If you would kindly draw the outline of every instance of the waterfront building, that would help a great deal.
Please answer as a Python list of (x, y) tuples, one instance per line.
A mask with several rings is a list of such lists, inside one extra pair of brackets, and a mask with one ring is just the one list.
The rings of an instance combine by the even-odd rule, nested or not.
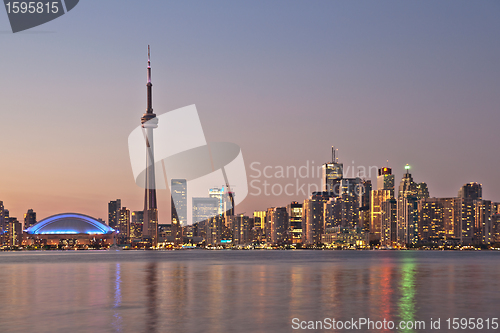
[(171, 187), (170, 187), (172, 199), (172, 212), (175, 208), (175, 214), (180, 226), (187, 226), (187, 183), (186, 179), (172, 179), (171, 182)]
[(401, 246), (412, 245), (416, 244), (418, 241), (418, 210), (417, 189), (417, 185), (413, 180), (412, 176), (409, 172), (410, 166), (406, 164), (405, 168), (406, 172), (403, 176), (399, 186), (398, 197), (397, 216), (398, 214), (398, 242)]
[(380, 241), (382, 238), (382, 233), (386, 233), (391, 231), (382, 231), (382, 204), (387, 200), (394, 198), (394, 176), (391, 168), (386, 167), (378, 169), (377, 184), (377, 190), (372, 190), (370, 194), (370, 221), (369, 225), (370, 239), (374, 241)]
[(128, 243), (130, 240), (130, 210), (125, 207), (122, 207), (119, 212), (119, 216), (117, 229), (119, 233), (118, 237), (121, 243)]
[(492, 241), (492, 222), (491, 218), (492, 214), (492, 205), (491, 201), (487, 200), (474, 200), (475, 205), (474, 210), (475, 210), (474, 241), (475, 245), (482, 245), (480, 244), (489, 245)]
[(378, 170), (377, 183), (377, 190), (394, 190), (395, 184), (395, 177), (392, 173), (392, 169), (387, 167), (383, 167), (385, 168), (379, 168)]
[(303, 207), (303, 217), (302, 221), (303, 237), (303, 244), (316, 245), (321, 243), (324, 232), (324, 204), (334, 195), (330, 192), (314, 192), (309, 199), (304, 200)]
[(114, 201), (110, 201), (108, 204), (108, 225), (112, 228), (117, 228), (118, 226), (119, 213), (121, 208), (121, 199), (118, 199)]
[(37, 223), (36, 216), (36, 212), (33, 211), (33, 209), (29, 209), (24, 215), (24, 227), (22, 228), (26, 229)]
[(458, 193), (458, 197), (464, 199), (477, 200), (481, 200), (482, 198), (482, 185), (476, 182), (472, 182), (470, 183), (465, 184), (459, 189)]
[(142, 238), (142, 233), (144, 217), (144, 211), (133, 211), (131, 214), (130, 234), (130, 238), (133, 239), (138, 239)]
[(275, 207), (271, 213), (271, 244), (281, 244), (287, 242), (288, 238), (288, 216), (286, 207)]
[(64, 243), (70, 243), (76, 245), (109, 245), (113, 244), (116, 233), (114, 229), (100, 222), (96, 219), (87, 215), (71, 213), (64, 213), (51, 216), (40, 221), (26, 230), (23, 242), (27, 245), (33, 244), (48, 245), (58, 245)]
[(298, 201), (294, 201), (287, 205), (287, 213), (289, 220), (289, 241), (293, 244), (302, 243), (302, 223), (303, 209), (302, 204), (297, 202)]
[(332, 160), (330, 163), (326, 163), (322, 165), (322, 188), (323, 192), (330, 192), (334, 196), (339, 196), (340, 192), (341, 181), (343, 177), (343, 164), (339, 163), (335, 155), (336, 150), (332, 146)]
[(386, 246), (396, 246), (398, 241), (397, 214), (397, 200), (394, 198), (388, 198), (382, 202), (380, 207), (381, 213), (380, 217), (381, 225), (381, 236), (380, 241), (381, 245)]

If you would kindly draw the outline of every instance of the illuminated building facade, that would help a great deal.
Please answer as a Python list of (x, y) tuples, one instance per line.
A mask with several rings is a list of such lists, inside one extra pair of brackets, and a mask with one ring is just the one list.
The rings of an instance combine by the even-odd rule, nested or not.
[(381, 236), (380, 241), (381, 245), (386, 246), (396, 246), (398, 238), (397, 217), (397, 200), (394, 198), (389, 198), (381, 203), (381, 213), (380, 217), (381, 223)]
[(130, 234), (130, 238), (133, 239), (138, 239), (142, 238), (142, 233), (144, 217), (144, 211), (134, 211), (131, 213)]
[(227, 215), (231, 216), (234, 215), (234, 192), (230, 191), (228, 186), (223, 186), (220, 188), (215, 187), (209, 190), (209, 197), (218, 199), (219, 204), (217, 214), (222, 215)]
[(289, 220), (289, 233), (290, 231), (289, 238), (290, 242), (294, 244), (301, 243), (302, 241), (302, 227), (303, 205), (295, 201), (290, 203), (287, 207), (287, 213)]
[(26, 229), (37, 223), (36, 216), (36, 212), (33, 211), (33, 209), (29, 209), (24, 215), (24, 229)]
[(406, 172), (401, 181), (399, 186), (397, 211), (398, 217), (398, 243), (402, 246), (418, 243), (418, 216), (417, 189), (417, 185), (413, 180), (412, 176), (409, 172), (410, 166), (406, 164), (405, 168)]
[(118, 199), (114, 201), (110, 201), (108, 204), (108, 225), (112, 228), (117, 228), (118, 226), (119, 213), (121, 208), (121, 199)]
[(266, 211), (254, 211), (254, 225), (257, 226), (258, 226), (263, 230), (265, 229), (265, 225)]
[(119, 212), (118, 227), (119, 234), (118, 237), (121, 243), (125, 243), (129, 242), (130, 238), (130, 228), (131, 224), (130, 217), (130, 210), (125, 207), (122, 207)]
[(335, 156), (335, 150), (332, 146), (332, 162), (323, 164), (322, 167), (322, 192), (330, 192), (334, 196), (339, 196), (340, 192), (341, 181), (343, 177), (343, 164), (338, 162)]
[(113, 240), (116, 234), (114, 229), (100, 222), (96, 219), (86, 215), (73, 213), (65, 213), (51, 216), (42, 220), (25, 230), (24, 243), (29, 244), (60, 245), (61, 241), (70, 239), (75, 241), (78, 244), (91, 244), (96, 242), (109, 245), (113, 244)]
[[(382, 231), (382, 204), (387, 200), (394, 198), (394, 175), (392, 175), (392, 169), (387, 167), (378, 169), (377, 184), (377, 190), (371, 191), (370, 200), (370, 225), (369, 223), (370, 240), (379, 241), (382, 239), (382, 233), (387, 234), (392, 232), (390, 230)], [(390, 216), (390, 212), (386, 213)]]
[(464, 199), (477, 200), (481, 200), (482, 198), (482, 185), (476, 182), (472, 182), (470, 183), (465, 184), (459, 189), (458, 193), (458, 197)]
[(324, 233), (324, 205), (330, 198), (332, 194), (327, 192), (314, 192), (309, 199), (304, 200), (303, 207), (303, 221), (302, 225), (303, 233), (303, 243), (310, 245), (320, 244), (322, 240), (322, 236)]
[(281, 244), (287, 242), (288, 238), (287, 236), (288, 226), (288, 216), (286, 207), (275, 207), (271, 213), (271, 244)]

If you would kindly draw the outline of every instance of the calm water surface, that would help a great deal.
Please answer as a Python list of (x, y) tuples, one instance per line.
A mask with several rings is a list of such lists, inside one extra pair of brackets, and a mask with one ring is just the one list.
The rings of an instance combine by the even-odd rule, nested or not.
[[(143, 251), (21, 252), (0, 253), (0, 332), (298, 332), (292, 329), (292, 319), (308, 320), (367, 318), (374, 320), (423, 320), (427, 322), (432, 318), (441, 318), (441, 332), (445, 332), (443, 321), (450, 317), (465, 318), (473, 317), (500, 318), (500, 252), (356, 251), (213, 251), (191, 250), (165, 252)], [(335, 332), (349, 332), (345, 330), (328, 330)], [(425, 331), (437, 332), (427, 327)]]

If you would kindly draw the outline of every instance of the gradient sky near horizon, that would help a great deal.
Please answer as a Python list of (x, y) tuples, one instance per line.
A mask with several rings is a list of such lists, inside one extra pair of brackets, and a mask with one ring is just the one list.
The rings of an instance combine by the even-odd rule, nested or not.
[[(6, 12), (0, 9), (1, 62), (0, 67), (0, 139), (2, 150), (0, 181), (0, 198), (12, 215), (20, 218), (30, 207), (36, 211), (39, 219), (61, 212), (79, 212), (107, 220), (107, 203), (119, 197), (130, 210), (142, 210), (143, 190), (135, 185), (129, 160), (127, 140), (146, 108), (146, 85), (147, 45), (151, 43), (152, 53), (154, 112), (160, 114), (191, 104), (196, 104), (208, 142), (229, 141), (241, 146), (250, 181), (256, 174), (249, 164), (260, 161), (260, 167), (319, 165), (330, 160), (332, 144), (339, 149), (340, 162), (348, 166), (391, 166), (398, 184), (407, 162), (416, 182), (427, 182), (432, 197), (453, 197), (465, 182), (477, 181), (483, 184), (483, 198), (500, 201), (499, 145), (500, 98), (500, 1), (171, 1), (81, 0), (77, 7), (58, 19), (28, 31), (12, 34)], [(303, 200), (306, 196), (299, 194), (290, 196), (249, 195), (235, 210), (251, 215), (253, 211)], [(161, 223), (169, 223), (170, 201), (167, 191), (160, 191), (158, 204)], [(296, 183), (294, 178), (266, 179), (271, 184)], [(320, 183), (318, 178), (300, 181)]]

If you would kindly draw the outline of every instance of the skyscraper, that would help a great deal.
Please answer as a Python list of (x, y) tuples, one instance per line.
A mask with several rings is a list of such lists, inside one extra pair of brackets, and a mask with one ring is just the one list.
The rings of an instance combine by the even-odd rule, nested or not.
[(29, 209), (24, 215), (24, 229), (26, 229), (37, 223), (36, 216), (36, 212), (33, 211), (33, 209)]
[(187, 226), (187, 183), (186, 179), (171, 179), (171, 193), (174, 205), (172, 207), (172, 211), (175, 209), (179, 223), (182, 227)]
[(413, 180), (412, 176), (409, 172), (410, 166), (406, 164), (405, 168), (406, 172), (403, 177), (400, 183), (398, 195), (397, 216), (398, 214), (398, 241), (400, 245), (415, 244), (418, 240), (418, 214), (417, 195), (417, 185)]
[(128, 242), (130, 238), (130, 210), (125, 207), (122, 207), (119, 212), (118, 227), (119, 233), (119, 237), (121, 242), (124, 243)]
[[(370, 198), (370, 224), (369, 228), (371, 240), (382, 240), (382, 235), (384, 235), (384, 245), (390, 245), (387, 237), (393, 231), (389, 230), (382, 230), (382, 216), (383, 212), (382, 207), (384, 202), (394, 197), (394, 175), (392, 175), (392, 169), (387, 167), (378, 169), (377, 186), (377, 190), (372, 190)], [(386, 218), (392, 218), (391, 212), (387, 211), (386, 214)], [(387, 221), (384, 225), (387, 227), (392, 227)], [(392, 207), (391, 205), (386, 207)]]
[(287, 212), (286, 207), (275, 207), (271, 214), (271, 244), (279, 244), (283, 243), (287, 241), (288, 220), (288, 216)]
[(334, 196), (338, 196), (340, 193), (341, 181), (343, 177), (343, 163), (338, 163), (337, 159), (335, 155), (336, 150), (332, 146), (332, 162), (323, 164), (322, 169), (322, 188), (323, 192), (328, 192), (333, 193)]
[(145, 188), (144, 211), (143, 236), (145, 240), (150, 241), (152, 246), (157, 246), (158, 236), (158, 217), (156, 191), (155, 174), (154, 145), (153, 134), (153, 130), (158, 127), (158, 120), (155, 113), (153, 113), (152, 100), (151, 66), (150, 63), (150, 50), (148, 45), (147, 89), (147, 109), (141, 118), (141, 122), (146, 141), (146, 159)]
[(108, 204), (108, 225), (112, 228), (117, 229), (118, 226), (119, 212), (121, 208), (121, 199), (118, 199), (114, 201), (110, 201)]
[(481, 200), (482, 198), (482, 185), (478, 183), (474, 182), (469, 183), (465, 184), (459, 189), (458, 194), (459, 198), (475, 200)]
[(393, 174), (392, 176), (392, 169), (387, 167), (382, 168), (378, 169), (377, 184), (377, 190), (381, 190), (385, 189), (394, 190), (395, 183), (395, 179)]
[(290, 239), (293, 244), (302, 242), (302, 217), (303, 211), (302, 204), (295, 201), (290, 203), (287, 207), (287, 212), (289, 220)]
[(229, 186), (225, 185), (220, 188), (217, 187), (209, 189), (209, 197), (216, 198), (219, 202), (218, 215), (227, 215), (231, 216), (234, 215), (234, 193), (230, 191)]
[(171, 236), (173, 236), (175, 246), (182, 243), (183, 237), (182, 233), (183, 227), (187, 227), (187, 181), (184, 179), (172, 179), (171, 182)]
[(133, 211), (131, 214), (130, 236), (130, 238), (135, 239), (137, 239), (142, 238), (142, 234), (144, 217), (144, 211)]

